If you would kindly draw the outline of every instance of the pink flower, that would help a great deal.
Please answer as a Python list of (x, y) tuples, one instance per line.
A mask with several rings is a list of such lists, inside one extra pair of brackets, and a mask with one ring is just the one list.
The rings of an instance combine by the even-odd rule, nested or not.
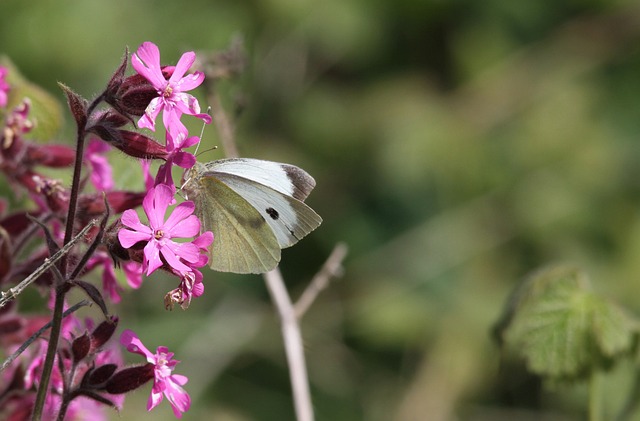
[(3, 66), (0, 66), (0, 107), (6, 107), (8, 100), (8, 93), (10, 89), (10, 85), (6, 82), (5, 78), (8, 72), (7, 68)]
[[(118, 283), (114, 268), (114, 264), (108, 253), (101, 251), (97, 251), (90, 259), (86, 267), (86, 271), (91, 271), (99, 266), (103, 266), (102, 279), (102, 286), (105, 293), (113, 303), (119, 303), (121, 299), (120, 294), (124, 289)], [(135, 289), (139, 288), (142, 282), (142, 271), (141, 267), (138, 263), (131, 261), (123, 262), (121, 266), (125, 275), (128, 284), (131, 288)]]
[(143, 208), (149, 220), (149, 227), (141, 223), (136, 212), (131, 209), (125, 211), (121, 217), (122, 224), (130, 229), (123, 228), (118, 233), (119, 240), (124, 248), (129, 248), (138, 242), (145, 241), (143, 267), (146, 268), (147, 276), (163, 265), (161, 255), (169, 266), (180, 273), (190, 271), (190, 267), (182, 262), (197, 263), (200, 257), (200, 248), (190, 242), (177, 243), (171, 239), (176, 238), (188, 238), (197, 235), (200, 229), (200, 221), (194, 214), (194, 203), (189, 201), (178, 204), (165, 222), (165, 215), (168, 207), (173, 198), (172, 189), (164, 184), (160, 184), (149, 191), (143, 201)]
[(160, 61), (160, 55), (158, 47), (150, 42), (144, 42), (132, 57), (132, 65), (137, 72), (148, 80), (157, 91), (159, 96), (151, 101), (138, 123), (140, 127), (148, 128), (155, 131), (155, 121), (159, 113), (163, 110), (163, 123), (167, 130), (174, 132), (182, 125), (180, 118), (182, 114), (192, 115), (205, 121), (207, 124), (211, 122), (211, 118), (207, 113), (201, 114), (199, 104), (196, 98), (186, 92), (199, 86), (203, 82), (205, 75), (201, 72), (197, 72), (184, 76), (195, 60), (195, 52), (188, 52), (183, 54), (168, 80), (163, 76)]
[(203, 254), (201, 254), (199, 260), (193, 263), (189, 262), (183, 262), (191, 267), (191, 271), (184, 273), (176, 273), (182, 279), (177, 289), (169, 291), (165, 296), (165, 308), (172, 309), (175, 304), (179, 304), (185, 311), (191, 303), (192, 298), (201, 296), (204, 292), (203, 275), (197, 268), (205, 266), (208, 262), (208, 258), (206, 254), (208, 247), (212, 244), (214, 237), (212, 232), (207, 231), (195, 239), (192, 243), (197, 246)]
[(152, 175), (150, 170), (151, 164), (151, 160), (142, 160), (141, 163), (142, 168), (145, 187), (146, 190), (149, 190), (155, 186), (154, 179)]
[(89, 142), (89, 143), (85, 152), (85, 158), (89, 163), (92, 169), (90, 178), (97, 191), (110, 191), (114, 186), (114, 182), (112, 176), (112, 169), (107, 159), (103, 154), (109, 151), (111, 148), (107, 143), (93, 137)]
[(162, 400), (164, 395), (171, 405), (174, 413), (177, 418), (181, 418), (182, 414), (188, 410), (190, 406), (190, 398), (188, 394), (181, 386), (187, 383), (188, 380), (186, 376), (175, 374), (171, 374), (179, 361), (173, 359), (173, 353), (169, 352), (167, 347), (162, 346), (158, 347), (155, 354), (150, 352), (142, 343), (137, 335), (132, 330), (125, 330), (121, 336), (120, 342), (130, 352), (139, 354), (145, 357), (149, 363), (154, 365), (154, 372), (155, 378), (153, 387), (147, 405), (147, 410), (150, 410), (157, 406)]
[(191, 153), (183, 151), (182, 149), (190, 147), (198, 143), (201, 139), (196, 136), (188, 137), (188, 132), (185, 126), (181, 126), (173, 136), (171, 132), (167, 131), (166, 135), (167, 141), (167, 149), (169, 153), (165, 163), (160, 166), (155, 182), (157, 184), (165, 184), (170, 186), (174, 185), (172, 174), (172, 168), (174, 164), (182, 168), (187, 169), (193, 167), (196, 162), (196, 157)]

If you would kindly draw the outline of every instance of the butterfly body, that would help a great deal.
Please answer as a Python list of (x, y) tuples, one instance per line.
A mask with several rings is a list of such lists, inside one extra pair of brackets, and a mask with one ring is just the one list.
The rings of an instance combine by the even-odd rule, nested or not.
[(241, 273), (264, 273), (276, 267), (280, 259), (281, 249), (291, 246), (319, 226), (322, 220), (314, 211), (303, 202), (315, 186), (315, 180), (303, 170), (292, 165), (247, 158), (232, 158), (197, 164), (186, 173), (183, 189), (187, 198), (195, 202), (196, 212), (202, 223), (201, 231), (213, 231), (215, 238), (209, 252), (209, 263), (211, 268), (219, 271)]

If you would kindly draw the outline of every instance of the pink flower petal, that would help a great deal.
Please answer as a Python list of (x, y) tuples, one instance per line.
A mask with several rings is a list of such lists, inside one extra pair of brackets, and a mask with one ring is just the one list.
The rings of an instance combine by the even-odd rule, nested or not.
[(144, 254), (147, 265), (147, 270), (146, 275), (148, 276), (157, 269), (164, 264), (160, 258), (160, 253), (161, 249), (159, 249), (156, 241), (150, 241), (144, 248)]
[(132, 65), (137, 72), (151, 82), (154, 87), (159, 90), (163, 90), (167, 83), (167, 82), (162, 73), (160, 63), (160, 53), (158, 47), (154, 44), (150, 42), (144, 42), (132, 57)]
[(167, 209), (173, 199), (173, 193), (171, 189), (165, 185), (161, 184), (148, 192), (143, 201), (143, 207), (149, 219), (150, 226), (154, 231), (160, 229), (164, 228), (164, 220)]
[(185, 74), (193, 64), (196, 57), (195, 53), (192, 51), (183, 54), (176, 65), (173, 74), (168, 81), (180, 91), (184, 90), (179, 88), (180, 79), (181, 80)]
[(214, 239), (214, 235), (211, 231), (207, 231), (196, 238), (192, 243), (201, 249), (206, 250), (207, 250), (209, 246), (213, 243)]
[(173, 163), (178, 166), (186, 169), (191, 168), (195, 165), (196, 161), (196, 157), (192, 154), (187, 152), (178, 152), (174, 154)]
[(197, 71), (192, 74), (185, 76), (175, 83), (176, 89), (181, 92), (189, 91), (198, 87), (201, 85), (205, 78), (204, 72)]
[(107, 295), (113, 303), (119, 303), (121, 299), (119, 292), (123, 289), (118, 285), (113, 266), (111, 262), (106, 261), (104, 265), (102, 280), (103, 284), (103, 289)]
[(176, 93), (173, 97), (174, 102), (176, 107), (180, 113), (190, 115), (194, 115), (200, 113), (200, 108), (199, 103), (195, 97), (189, 94), (182, 92)]
[(123, 248), (129, 248), (141, 241), (150, 241), (151, 239), (150, 234), (145, 233), (137, 231), (133, 231), (126, 229), (121, 229), (118, 233), (118, 238)]
[(185, 238), (192, 237), (198, 234), (200, 230), (201, 224), (199, 220), (196, 215), (192, 215), (176, 223), (171, 231), (172, 235), (172, 238)]
[(152, 230), (148, 227), (142, 224), (139, 219), (138, 215), (133, 209), (129, 209), (122, 213), (121, 221), (123, 225), (134, 230), (147, 233), (150, 235), (152, 234)]
[[(176, 228), (176, 225), (194, 213), (195, 207), (194, 203), (190, 201), (185, 201), (176, 206), (164, 224), (163, 228), (166, 233), (170, 233), (170, 238), (181, 238), (194, 236), (195, 234), (188, 235), (183, 235), (182, 231), (190, 229), (181, 227)], [(199, 231), (199, 221), (197, 221), (198, 229)]]
[(153, 363), (156, 361), (153, 358), (154, 354), (149, 351), (143, 344), (135, 332), (128, 329), (123, 331), (120, 338), (120, 342), (129, 352), (136, 353), (142, 355), (146, 357), (148, 362)]
[(158, 393), (152, 391), (152, 392), (149, 397), (147, 404), (147, 410), (149, 411), (156, 407), (158, 404), (162, 402), (163, 398), (162, 392)]
[[(185, 273), (191, 270), (191, 268), (178, 259), (175, 250), (173, 250), (173, 247), (165, 246), (160, 251), (167, 262), (173, 269), (179, 273)], [(179, 246), (177, 250), (180, 250)], [(176, 244), (175, 242), (171, 244)]]

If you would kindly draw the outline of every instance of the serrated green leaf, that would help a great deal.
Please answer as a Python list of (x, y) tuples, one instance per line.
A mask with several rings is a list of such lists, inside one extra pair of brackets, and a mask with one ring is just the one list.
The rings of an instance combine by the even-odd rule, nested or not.
[(522, 296), (514, 310), (513, 316), (505, 332), (504, 338), (508, 347), (515, 350), (527, 363), (532, 372), (558, 380), (563, 379), (580, 379), (592, 370), (606, 368), (614, 358), (631, 351), (636, 328), (635, 323), (620, 308), (591, 291), (585, 274), (578, 270), (565, 267), (556, 267), (530, 279), (526, 296)]
[(31, 101), (31, 109), (29, 115), (29, 119), (33, 122), (35, 127), (28, 135), (30, 139), (45, 141), (51, 140), (59, 131), (63, 123), (63, 110), (60, 102), (53, 96), (38, 86), (25, 79), (20, 73), (17, 68), (6, 56), (0, 57), (0, 65), (7, 67), (8, 71), (7, 80), (11, 88), (8, 98), (7, 110), (10, 110), (21, 103), (25, 97)]
[(594, 335), (604, 356), (609, 357), (613, 357), (617, 354), (625, 352), (631, 348), (633, 344), (634, 335), (637, 330), (637, 325), (622, 309), (614, 303), (609, 302), (599, 299), (598, 306), (593, 315), (593, 323)]
[(503, 341), (503, 335), (505, 331), (510, 325), (518, 312), (529, 303), (536, 301), (543, 293), (547, 292), (550, 285), (557, 287), (565, 286), (569, 288), (573, 287), (579, 289), (584, 288), (588, 288), (588, 280), (584, 274), (577, 267), (566, 265), (556, 265), (539, 270), (524, 279), (514, 290), (507, 301), (502, 315), (494, 327), (495, 333), (499, 341)]
[(506, 335), (507, 342), (518, 350), (527, 362), (530, 370), (538, 374), (554, 377), (571, 377), (577, 375), (588, 363), (589, 345), (588, 322), (588, 311), (584, 303), (583, 292), (578, 289), (569, 287), (565, 284), (560, 287), (552, 288), (546, 294), (542, 294), (539, 299), (524, 306), (514, 319)]

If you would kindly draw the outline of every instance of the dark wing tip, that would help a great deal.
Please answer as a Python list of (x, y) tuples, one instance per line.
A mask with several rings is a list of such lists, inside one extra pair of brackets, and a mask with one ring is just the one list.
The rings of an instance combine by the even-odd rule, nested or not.
[(298, 167), (286, 164), (283, 167), (294, 188), (293, 193), (293, 197), (301, 201), (305, 200), (316, 185), (315, 179), (305, 171)]

